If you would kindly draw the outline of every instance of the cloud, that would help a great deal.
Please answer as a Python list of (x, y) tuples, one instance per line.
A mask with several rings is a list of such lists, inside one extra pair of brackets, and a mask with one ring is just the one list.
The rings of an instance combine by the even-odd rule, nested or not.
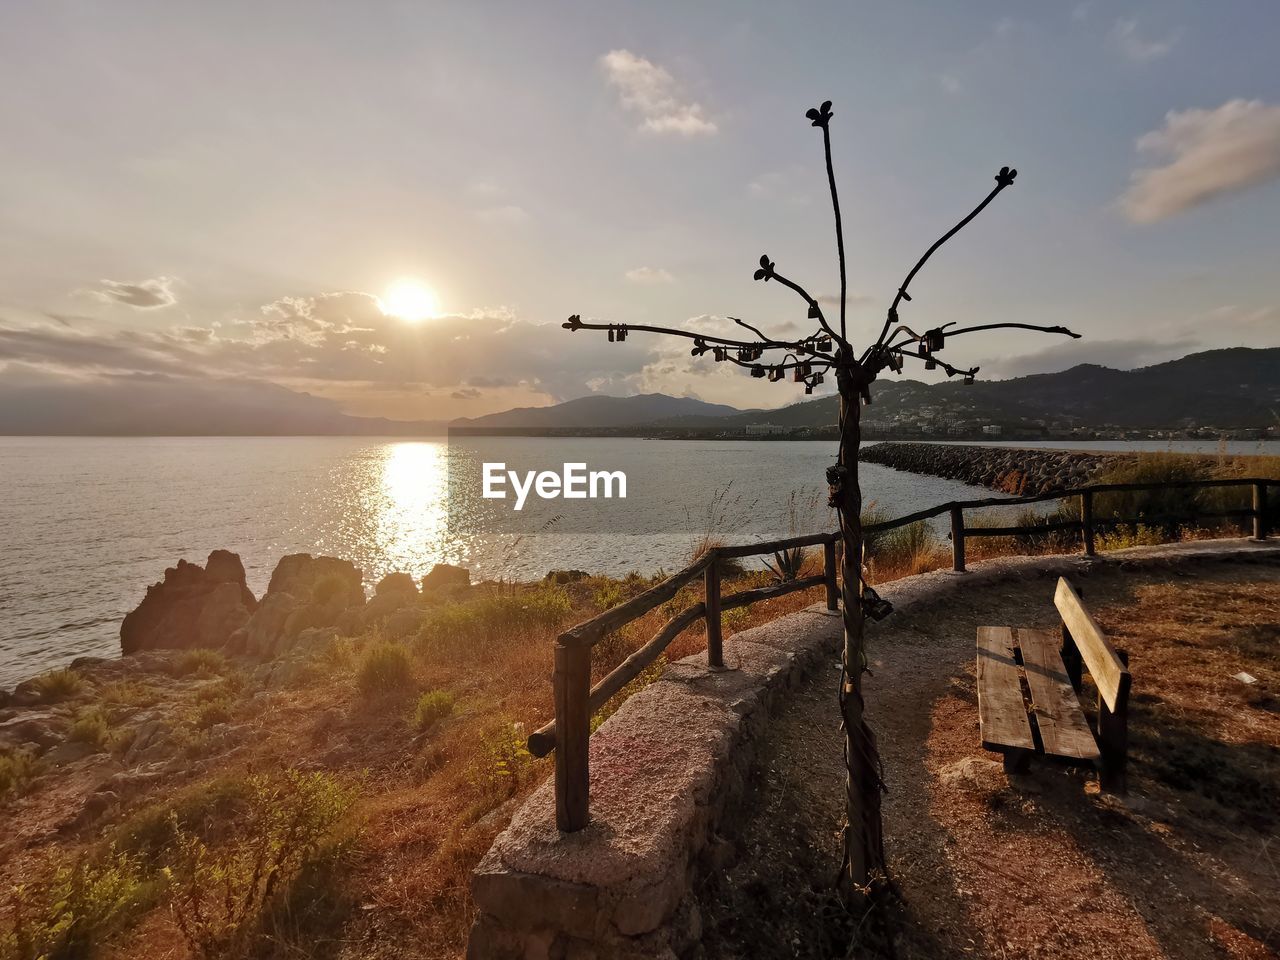
[(174, 279), (167, 276), (136, 282), (127, 282), (104, 279), (100, 282), (101, 288), (90, 293), (103, 302), (124, 304), (139, 309), (156, 309), (170, 306), (176, 302), (176, 298), (171, 289)]
[(145, 330), (68, 327), (51, 320), (37, 326), (0, 325), (0, 379), (15, 365), (27, 365), (81, 379), (151, 375), (196, 379), (227, 378), (269, 382), (341, 402), (343, 409), (413, 419), (447, 415), (452, 392), (484, 388), (484, 400), (495, 405), (527, 405), (583, 395), (586, 381), (608, 372), (624, 376), (640, 371), (653, 355), (648, 343), (618, 350), (602, 336), (570, 335), (557, 323), (537, 323), (506, 311), (446, 316), (415, 325), (383, 314), (374, 295), (356, 290), (284, 297), (209, 327), (182, 326)]
[(1280, 106), (1237, 99), (1211, 110), (1197, 109), (1167, 113), (1164, 128), (1143, 134), (1135, 143), (1140, 152), (1169, 157), (1166, 165), (1136, 170), (1119, 204), (1131, 221), (1142, 223), (1157, 222), (1209, 201), (1280, 177)]
[(643, 266), (626, 271), (624, 275), (629, 282), (648, 285), (672, 284), (676, 279), (666, 269)]
[(666, 69), (623, 49), (610, 51), (599, 59), (609, 84), (616, 89), (623, 107), (637, 114), (641, 120), (640, 130), (656, 134), (672, 134), (690, 137), (718, 133), (718, 126), (706, 117), (702, 106), (684, 96), (673, 77)]
[(1160, 58), (1170, 53), (1178, 40), (1178, 33), (1172, 33), (1160, 40), (1144, 38), (1138, 31), (1137, 19), (1122, 19), (1116, 21), (1109, 35), (1109, 42), (1128, 59), (1137, 63), (1146, 63)]
[(956, 77), (949, 74), (941, 74), (938, 78), (939, 84), (944, 92), (953, 96), (958, 95), (962, 90), (962, 82)]

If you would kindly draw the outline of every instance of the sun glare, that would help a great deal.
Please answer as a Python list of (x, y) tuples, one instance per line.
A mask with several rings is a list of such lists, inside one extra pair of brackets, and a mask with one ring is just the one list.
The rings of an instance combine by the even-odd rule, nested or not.
[(393, 284), (380, 301), (384, 313), (411, 322), (416, 322), (439, 315), (440, 306), (438, 296), (429, 286), (414, 280), (400, 280)]

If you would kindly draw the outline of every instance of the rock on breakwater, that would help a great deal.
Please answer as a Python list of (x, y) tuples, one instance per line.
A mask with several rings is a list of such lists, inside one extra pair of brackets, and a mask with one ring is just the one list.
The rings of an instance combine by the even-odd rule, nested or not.
[(1016, 495), (1035, 495), (1051, 491), (1085, 485), (1096, 480), (1098, 474), (1113, 465), (1125, 455), (1096, 454), (1073, 451), (907, 442), (887, 442), (873, 445), (862, 452), (861, 461), (905, 471), (956, 480)]

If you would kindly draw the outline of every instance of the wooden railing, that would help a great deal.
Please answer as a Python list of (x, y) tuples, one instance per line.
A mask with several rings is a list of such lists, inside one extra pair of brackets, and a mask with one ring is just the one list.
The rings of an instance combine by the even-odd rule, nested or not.
[[(556, 754), (555, 775), (556, 816), (558, 829), (567, 832), (582, 829), (588, 821), (589, 785), (588, 745), (592, 715), (660, 656), (682, 631), (699, 620), (706, 620), (708, 666), (712, 669), (723, 669), (721, 612), (825, 584), (827, 609), (837, 610), (839, 596), (835, 545), (840, 535), (824, 533), (748, 545), (713, 548), (686, 568), (626, 602), (609, 609), (559, 635), (554, 650), (554, 691), (555, 719), (532, 734), (527, 741), (530, 754), (541, 757), (554, 750)], [(641, 617), (670, 600), (701, 575), (705, 586), (704, 600), (673, 616), (652, 638), (592, 687), (591, 683), (592, 647), (609, 633)], [(820, 575), (794, 579), (722, 596), (719, 561), (773, 553), (819, 545), (824, 548), (824, 572)]]
[[(1203, 519), (1252, 518), (1252, 535), (1255, 540), (1267, 539), (1269, 529), (1269, 514), (1267, 504), (1267, 485), (1280, 486), (1280, 480), (1261, 478), (1222, 479), (1100, 484), (1048, 492), (1036, 495), (949, 502), (887, 521), (864, 525), (864, 534), (874, 534), (949, 513), (954, 571), (965, 571), (965, 542), (968, 537), (1009, 536), (1067, 530), (1080, 532), (1083, 554), (1093, 556), (1096, 552), (1096, 533), (1099, 527), (1172, 522), (1193, 522)], [(1213, 487), (1253, 487), (1253, 507), (1236, 510), (1130, 517), (1095, 517), (1094, 498), (1097, 494)], [(1021, 505), (1070, 498), (1078, 498), (1080, 519), (1033, 525), (998, 527), (965, 526), (964, 510)]]
[[(723, 670), (721, 612), (825, 584), (827, 609), (838, 610), (839, 593), (836, 550), (839, 533), (823, 533), (753, 544), (714, 548), (679, 572), (646, 591), (559, 635), (554, 648), (554, 719), (527, 738), (530, 753), (540, 758), (555, 750), (555, 790), (557, 827), (564, 832), (578, 831), (587, 825), (589, 801), (589, 742), (591, 718), (606, 702), (654, 662), (684, 629), (702, 619), (706, 623), (708, 667)], [(864, 534), (874, 534), (950, 513), (954, 570), (965, 570), (965, 540), (977, 536), (1008, 536), (1064, 530), (1080, 531), (1084, 555), (1095, 554), (1095, 533), (1099, 526), (1222, 518), (1253, 518), (1253, 539), (1262, 540), (1268, 536), (1267, 485), (1280, 486), (1280, 481), (1257, 478), (1139, 483), (1103, 484), (1033, 495), (950, 502), (887, 521), (864, 525)], [(1095, 518), (1092, 498), (1102, 493), (1239, 486), (1253, 487), (1253, 508), (1206, 513), (1125, 518)], [(607, 635), (669, 601), (701, 575), (705, 584), (704, 600), (673, 616), (653, 637), (595, 685), (591, 684), (592, 647)], [(762, 555), (818, 545), (824, 548), (824, 574), (784, 581), (722, 597), (719, 560)], [(1079, 497), (1080, 519), (1035, 525), (1000, 527), (967, 527), (963, 519), (966, 510), (1035, 503)]]

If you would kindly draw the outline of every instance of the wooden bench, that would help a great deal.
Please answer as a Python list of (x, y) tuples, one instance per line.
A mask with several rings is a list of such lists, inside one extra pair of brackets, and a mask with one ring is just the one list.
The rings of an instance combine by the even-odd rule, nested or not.
[[(1130, 682), (1126, 654), (1115, 649), (1083, 604), (1079, 594), (1064, 577), (1058, 580), (1054, 601), (1062, 620), (1061, 636), (1046, 630), (985, 626), (977, 629), (977, 683), (982, 747), (1003, 754), (1006, 772), (1024, 770), (1032, 753), (1094, 763), (1099, 769), (1101, 789), (1114, 793), (1126, 792), (1127, 710)], [(1098, 691), (1097, 736), (1087, 722), (1078, 697), (1086, 667)]]

